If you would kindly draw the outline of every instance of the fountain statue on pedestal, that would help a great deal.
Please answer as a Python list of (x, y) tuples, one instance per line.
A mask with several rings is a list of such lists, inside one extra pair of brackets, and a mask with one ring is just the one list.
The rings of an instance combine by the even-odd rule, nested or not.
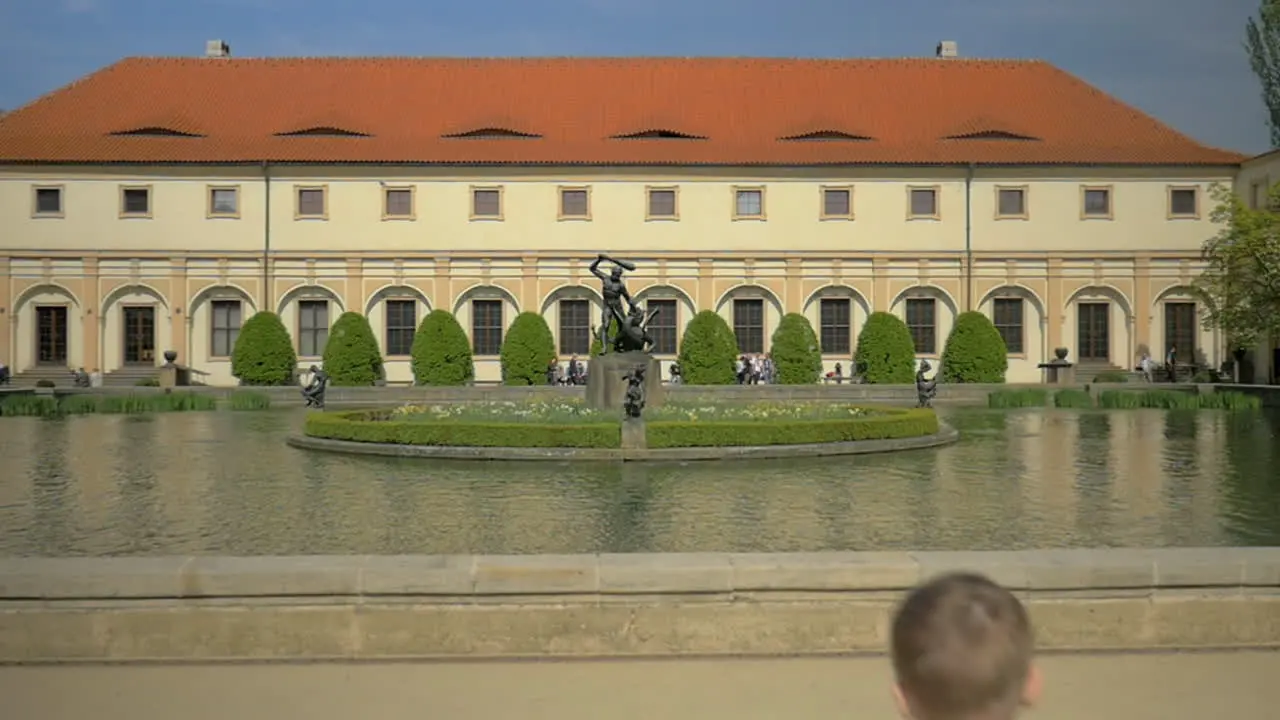
[[(660, 365), (650, 352), (655, 342), (647, 327), (657, 313), (656, 309), (648, 312), (632, 299), (624, 279), (624, 271), (633, 272), (637, 268), (634, 263), (601, 252), (591, 264), (588, 270), (602, 283), (601, 292), (603, 303), (601, 323), (597, 331), (602, 348), (601, 354), (592, 359), (588, 376), (586, 396), (588, 405), (598, 409), (624, 412), (628, 418), (638, 419), (641, 408), (661, 406), (663, 399), (662, 375)], [(614, 265), (608, 273), (602, 270), (601, 265), (606, 262)], [(616, 325), (616, 332), (610, 334), (610, 325)]]

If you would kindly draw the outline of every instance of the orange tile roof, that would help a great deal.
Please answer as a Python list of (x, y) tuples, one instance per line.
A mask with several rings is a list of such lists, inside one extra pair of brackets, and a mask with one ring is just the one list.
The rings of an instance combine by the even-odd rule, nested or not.
[[(1238, 165), (1245, 156), (1199, 143), (1046, 62), (955, 59), (830, 60), (718, 58), (540, 58), (518, 59), (377, 58), (240, 59), (132, 58), (120, 61), (4, 116), (0, 123), (0, 162), (175, 163), (251, 162), (660, 165), (995, 164)], [(537, 137), (442, 137), (495, 128)], [(704, 138), (616, 138), (648, 131), (663, 131)], [(349, 136), (306, 135), (316, 128), (345, 131)], [(818, 133), (825, 139), (782, 139)], [(829, 139), (836, 133), (872, 139)]]

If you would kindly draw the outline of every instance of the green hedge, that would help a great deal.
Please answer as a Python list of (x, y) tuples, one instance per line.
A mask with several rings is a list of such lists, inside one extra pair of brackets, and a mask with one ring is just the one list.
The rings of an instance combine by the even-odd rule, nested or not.
[(534, 312), (521, 312), (515, 319), (505, 334), (500, 353), (504, 384), (512, 386), (546, 385), (547, 372), (550, 364), (557, 356), (553, 335), (543, 316)]
[[(305, 420), (304, 433), (310, 437), (366, 443), (466, 447), (527, 447), (620, 448), (620, 422), (562, 425), (447, 421), (433, 422), (392, 420), (390, 411), (366, 411), (311, 413)], [(648, 448), (710, 447), (781, 445), (910, 438), (936, 434), (940, 428), (933, 410), (885, 408), (879, 414), (867, 417), (793, 421), (703, 423), (683, 421), (660, 421), (645, 424)]]
[(856, 350), (853, 362), (855, 373), (867, 383), (876, 384), (912, 384), (915, 379), (915, 348), (910, 332), (903, 320), (888, 312), (875, 312), (870, 315), (858, 336)]
[(469, 384), (474, 378), (474, 364), (471, 345), (465, 331), (452, 313), (438, 309), (429, 313), (423, 320), (416, 331), (411, 349), (412, 369), (416, 385), (431, 386), (461, 386)]
[(305, 420), (304, 433), (311, 437), (358, 442), (412, 445), (470, 447), (525, 447), (620, 448), (621, 431), (619, 422), (554, 425), (545, 424), (443, 421), (436, 422), (388, 420), (389, 413), (382, 411), (354, 411), (330, 413), (310, 413)]
[(930, 409), (886, 409), (874, 416), (839, 419), (754, 422), (726, 422), (708, 423), (663, 421), (646, 423), (646, 443), (649, 448), (712, 447), (791, 445), (872, 440), (913, 438), (935, 434), (940, 430), (936, 414)]
[(1008, 352), (1003, 339), (988, 317), (981, 312), (969, 311), (960, 314), (948, 336), (941, 359), (942, 381), (949, 383), (982, 383), (989, 384), (1004, 383), (1008, 364)]
[(680, 343), (678, 361), (684, 383), (690, 385), (731, 385), (736, 383), (735, 363), (739, 353), (736, 338), (731, 328), (719, 314), (709, 309), (696, 314), (686, 327)]
[(232, 375), (238, 379), (242, 385), (255, 386), (281, 386), (294, 384), (298, 360), (289, 334), (277, 314), (266, 311), (259, 311), (250, 317), (241, 327), (232, 354)]
[[(1108, 390), (1100, 393), (1095, 404), (1093, 396), (1086, 391), (1075, 389), (1063, 389), (1052, 394), (1052, 403), (1054, 407), (1065, 409), (1091, 409), (1095, 407), (1106, 409), (1200, 409), (1249, 410), (1261, 407), (1259, 398), (1236, 392), (1199, 393), (1163, 390), (1134, 391), (1124, 390)], [(1049, 404), (1049, 390), (1029, 388), (1025, 389), (995, 391), (988, 395), (988, 406), (992, 408), (1010, 409), (1032, 407), (1044, 407)]]
[(55, 397), (31, 395), (10, 395), (0, 400), (0, 416), (58, 417), (68, 415), (101, 414), (132, 414), (216, 410), (218, 402), (213, 395), (189, 392), (168, 392), (170, 393), (119, 394), (76, 393)]
[(342, 314), (332, 326), (322, 354), (323, 369), (328, 376), (331, 385), (338, 387), (349, 387), (372, 386), (383, 377), (383, 359), (371, 327), (365, 316), (352, 310)]
[(1111, 383), (1127, 383), (1128, 379), (1126, 375), (1120, 372), (1114, 371), (1104, 371), (1095, 375), (1093, 379), (1093, 383), (1100, 383), (1104, 384)]
[(771, 355), (775, 366), (777, 383), (787, 385), (815, 384), (820, 379), (822, 368), (822, 360), (817, 337), (808, 319), (799, 313), (787, 313), (781, 320), (772, 337), (771, 344)]

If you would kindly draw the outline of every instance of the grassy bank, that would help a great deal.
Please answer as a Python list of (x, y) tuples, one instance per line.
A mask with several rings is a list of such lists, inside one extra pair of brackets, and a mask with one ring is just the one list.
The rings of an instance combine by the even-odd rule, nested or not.
[(1034, 388), (1033, 389), (1001, 390), (988, 394), (988, 407), (1005, 409), (1040, 407), (1053, 407), (1075, 409), (1137, 409), (1141, 408), (1152, 409), (1254, 410), (1261, 407), (1261, 401), (1258, 397), (1236, 392), (1222, 392), (1206, 394), (1165, 390), (1105, 390), (1095, 397), (1086, 391), (1070, 389), (1057, 391)]
[(39, 395), (13, 395), (0, 399), (0, 417), (55, 417), (90, 414), (129, 414), (204, 411), (223, 409), (242, 411), (270, 409), (271, 401), (267, 394), (248, 391), (237, 391), (222, 403), (211, 395), (188, 392), (134, 394), (72, 394), (59, 396)]

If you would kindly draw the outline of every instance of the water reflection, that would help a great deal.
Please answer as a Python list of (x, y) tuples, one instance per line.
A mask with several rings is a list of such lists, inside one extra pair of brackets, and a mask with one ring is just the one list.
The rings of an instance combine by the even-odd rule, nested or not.
[(53, 421), (22, 418), (0, 420), (0, 555), (513, 553), (731, 551), (796, 551), (846, 549), (1003, 549), (1037, 547), (1280, 544), (1280, 483), (1277, 474), (1279, 416), (1151, 411), (1081, 412), (1052, 410), (1005, 412), (978, 410), (944, 411), (965, 436), (961, 444), (934, 451), (823, 460), (672, 464), (466, 463), (347, 457), (292, 450), (282, 440), (301, 422), (299, 413), (192, 413), (142, 418), (95, 416)]

